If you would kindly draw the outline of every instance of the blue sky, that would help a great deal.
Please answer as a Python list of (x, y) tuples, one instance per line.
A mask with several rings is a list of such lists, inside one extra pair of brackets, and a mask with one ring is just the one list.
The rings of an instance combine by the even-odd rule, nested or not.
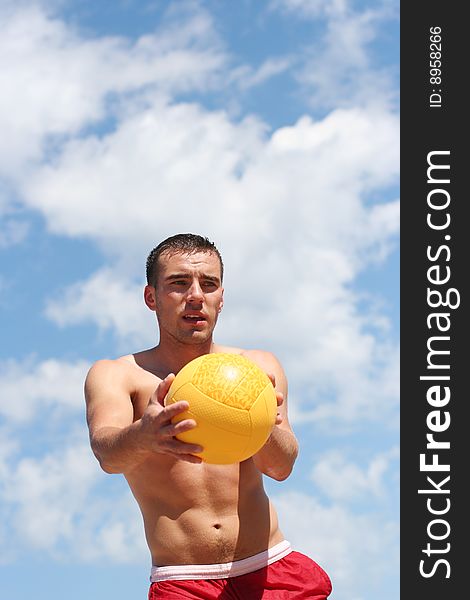
[(333, 600), (395, 600), (398, 596), (399, 503), (398, 360), (399, 329), (398, 290), (399, 26), (397, 1), (303, 0), (178, 1), (0, 0), (0, 330), (0, 592), (8, 600), (44, 599), (146, 598), (150, 565), (138, 510), (121, 476), (102, 474), (89, 449), (84, 417), (83, 380), (92, 362), (155, 345), (158, 332), (142, 300), (147, 252), (167, 235), (188, 230), (210, 236), (221, 250), (226, 267), (226, 301), (215, 339), (223, 344), (271, 350), (281, 359), (289, 379), (289, 410), (302, 449), (293, 475), (283, 483), (265, 482), (279, 513), (282, 531), (294, 546), (322, 564), (334, 580)]

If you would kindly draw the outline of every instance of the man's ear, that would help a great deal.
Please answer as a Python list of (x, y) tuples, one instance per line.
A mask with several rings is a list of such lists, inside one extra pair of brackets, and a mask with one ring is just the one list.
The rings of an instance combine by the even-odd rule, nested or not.
[(156, 291), (154, 287), (149, 285), (146, 285), (144, 289), (144, 299), (145, 303), (150, 310), (155, 311), (156, 309)]
[(224, 289), (222, 287), (222, 294), (221, 299), (219, 305), (218, 312), (220, 313), (222, 309), (224, 303), (223, 296)]

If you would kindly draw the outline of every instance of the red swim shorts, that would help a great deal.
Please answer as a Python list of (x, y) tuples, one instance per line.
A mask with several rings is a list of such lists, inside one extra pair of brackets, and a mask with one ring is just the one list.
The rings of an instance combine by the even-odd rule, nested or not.
[(149, 592), (149, 600), (289, 600), (325, 600), (331, 592), (332, 586), (328, 575), (318, 564), (308, 557), (300, 553), (293, 551), (286, 556), (267, 566), (247, 574), (223, 579), (187, 580), (168, 580), (155, 582), (151, 584)]

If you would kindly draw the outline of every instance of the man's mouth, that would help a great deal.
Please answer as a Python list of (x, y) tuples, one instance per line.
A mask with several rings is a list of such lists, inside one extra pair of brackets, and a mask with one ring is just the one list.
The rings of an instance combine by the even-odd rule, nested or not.
[(187, 322), (196, 324), (200, 322), (204, 322), (206, 321), (206, 317), (200, 314), (194, 313), (191, 313), (183, 315), (183, 319)]

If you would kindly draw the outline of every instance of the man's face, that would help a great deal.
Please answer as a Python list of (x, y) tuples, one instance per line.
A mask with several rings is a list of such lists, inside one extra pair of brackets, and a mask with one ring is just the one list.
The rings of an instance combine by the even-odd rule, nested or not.
[(223, 289), (221, 285), (221, 266), (217, 255), (211, 252), (200, 252), (195, 254), (177, 253), (165, 253), (159, 257), (159, 270), (156, 285), (155, 303), (161, 338), (166, 335), (183, 343), (196, 344), (203, 343), (210, 339), (223, 303)]

